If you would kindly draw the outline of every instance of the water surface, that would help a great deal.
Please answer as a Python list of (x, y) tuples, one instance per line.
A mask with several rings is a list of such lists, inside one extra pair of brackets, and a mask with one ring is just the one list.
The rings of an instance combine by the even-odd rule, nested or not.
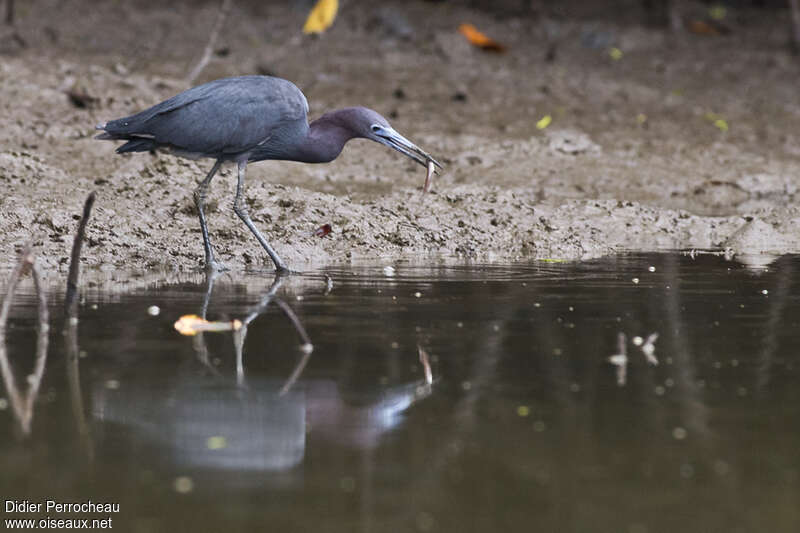
[[(119, 513), (3, 513), (7, 518), (113, 518), (113, 528), (124, 531), (599, 531), (640, 533), (682, 531), (797, 531), (800, 526), (800, 335), (800, 303), (794, 283), (800, 257), (783, 257), (765, 270), (752, 270), (721, 257), (650, 253), (582, 263), (538, 263), (502, 266), (422, 267), (400, 263), (328, 271), (334, 287), (328, 292), (321, 273), (272, 287), (269, 274), (223, 275), (209, 288), (205, 280), (164, 284), (123, 294), (86, 289), (76, 343), (62, 335), (61, 293), (50, 293), (50, 350), (28, 437), (14, 415), (7, 388), (0, 393), (0, 493), (11, 500), (120, 503)], [(7, 350), (21, 392), (25, 390), (36, 344), (36, 309), (33, 294), (23, 287), (13, 306), (6, 335)], [(183, 337), (172, 326), (179, 316), (194, 313), (217, 321), (245, 320), (247, 334), (226, 332)], [(301, 338), (274, 299), (279, 298), (297, 314), (315, 346), (310, 357), (300, 350)], [(426, 381), (423, 352), (429, 361), (433, 384)]]

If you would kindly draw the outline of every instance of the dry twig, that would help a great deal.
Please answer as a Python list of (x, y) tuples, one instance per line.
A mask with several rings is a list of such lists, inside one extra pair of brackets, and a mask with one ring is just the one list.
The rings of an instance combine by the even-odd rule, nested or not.
[(196, 65), (187, 76), (186, 81), (188, 85), (192, 84), (206, 66), (210, 60), (220, 32), (227, 18), (232, 6), (232, 0), (222, 0), (214, 26), (209, 36), (208, 42), (200, 59)]
[(84, 238), (85, 231), (96, 195), (93, 191), (86, 199), (83, 210), (83, 214), (74, 238), (67, 282), (67, 288), (65, 300), (65, 310), (68, 321), (77, 317), (77, 293), (79, 277), (80, 259), (82, 245)]
[[(24, 436), (30, 435), (33, 415), (33, 406), (36, 400), (44, 371), (47, 356), (49, 325), (47, 304), (41, 274), (32, 252), (32, 247), (29, 243), (24, 249), (18, 262), (10, 277), (0, 309), (0, 370), (13, 412), (19, 423)], [(38, 323), (37, 346), (33, 371), (27, 378), (28, 385), (26, 393), (22, 394), (17, 386), (6, 351), (5, 338), (5, 330), (10, 308), (16, 288), (21, 278), (30, 269), (34, 282), (38, 304)]]

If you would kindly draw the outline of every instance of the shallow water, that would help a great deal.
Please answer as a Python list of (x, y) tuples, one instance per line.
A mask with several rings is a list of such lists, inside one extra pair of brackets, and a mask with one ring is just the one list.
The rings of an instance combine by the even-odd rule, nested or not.
[[(297, 332), (273, 299), (266, 308), (271, 280), (259, 274), (219, 277), (209, 294), (204, 280), (161, 285), (122, 295), (88, 290), (83, 301), (76, 348), (62, 335), (61, 294), (51, 294), (51, 345), (29, 437), (24, 436), (4, 388), (0, 414), (0, 493), (11, 500), (120, 503), (119, 513), (3, 513), (7, 518), (112, 519), (112, 528), (125, 531), (617, 531), (637, 533), (679, 531), (796, 531), (800, 522), (800, 337), (800, 302), (793, 284), (800, 257), (783, 257), (764, 271), (754, 271), (720, 257), (651, 253), (587, 262), (422, 268), (398, 262), (393, 273), (375, 265), (329, 272), (334, 286), (328, 294), (321, 275), (287, 279), (275, 294), (297, 314), (315, 347), (305, 359)], [(12, 310), (5, 342), (19, 381), (32, 365), (36, 333), (35, 298), (23, 287)], [(179, 315), (204, 313), (212, 320), (248, 319), (246, 334), (226, 332), (183, 337), (172, 326)], [(427, 354), (434, 383), (427, 384), (420, 353)], [(643, 349), (652, 333), (658, 333), (649, 362)], [(239, 366), (234, 337), (244, 342)], [(619, 334), (624, 334), (625, 365), (620, 355)]]

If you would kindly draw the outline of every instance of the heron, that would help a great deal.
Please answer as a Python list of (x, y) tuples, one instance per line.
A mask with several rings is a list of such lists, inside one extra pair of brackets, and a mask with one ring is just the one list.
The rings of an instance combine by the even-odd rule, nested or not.
[(266, 160), (284, 160), (308, 163), (327, 163), (337, 158), (350, 139), (364, 138), (390, 147), (429, 169), (427, 183), (435, 167), (442, 168), (440, 163), (391, 127), (388, 121), (376, 111), (363, 107), (348, 107), (328, 112), (309, 124), (307, 117), (309, 108), (306, 98), (300, 89), (290, 81), (276, 77), (252, 75), (220, 79), (196, 86), (138, 113), (97, 125), (96, 129), (103, 131), (96, 139), (126, 142), (116, 149), (116, 153), (145, 152), (164, 149), (178, 156), (192, 159), (209, 158), (214, 160), (213, 166), (194, 191), (193, 196), (199, 219), (204, 245), (206, 269), (213, 272), (226, 269), (216, 259), (209, 235), (204, 206), (210, 183), (222, 164), (228, 162), (237, 164), (238, 178), (233, 209), (268, 254), (278, 272), (285, 273), (291, 271), (252, 221), (244, 201), (244, 181), (248, 163)]

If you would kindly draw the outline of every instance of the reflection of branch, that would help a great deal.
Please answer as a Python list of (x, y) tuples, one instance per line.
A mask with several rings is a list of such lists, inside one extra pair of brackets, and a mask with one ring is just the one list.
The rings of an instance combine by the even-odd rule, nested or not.
[(33, 262), (32, 247), (29, 242), (23, 250), (18, 262), (11, 274), (6, 289), (6, 293), (0, 306), (0, 332), (4, 333), (10, 307), (13, 296), (20, 279), (29, 265)]
[(756, 388), (759, 393), (763, 393), (767, 388), (770, 382), (774, 363), (774, 355), (778, 347), (779, 334), (783, 333), (781, 326), (788, 298), (791, 294), (793, 274), (794, 269), (790, 261), (780, 261), (777, 266), (777, 278), (775, 288), (770, 290), (769, 309), (765, 326), (763, 347), (759, 350), (758, 359), (758, 367), (756, 373)]
[(90, 463), (93, 459), (93, 450), (84, 408), (80, 380), (78, 334), (78, 298), (80, 262), (81, 252), (87, 225), (96, 196), (95, 191), (88, 195), (84, 204), (83, 213), (74, 237), (69, 269), (64, 307), (66, 316), (65, 337), (67, 357), (66, 364), (67, 377), (73, 414), (79, 436), (86, 450)]
[[(23, 435), (29, 435), (31, 431), (31, 424), (33, 416), (33, 405), (37, 397), (45, 367), (49, 336), (48, 313), (41, 273), (35, 262), (30, 243), (25, 248), (9, 280), (6, 293), (0, 306), (0, 371), (7, 391), (14, 415), (19, 422)], [(35, 360), (33, 372), (28, 377), (28, 387), (25, 395), (21, 394), (17, 387), (7, 355), (5, 341), (5, 329), (12, 300), (17, 286), (21, 277), (29, 268), (31, 272), (35, 287), (38, 304), (38, 330)]]
[(619, 331), (617, 338), (617, 350), (615, 354), (611, 355), (607, 360), (616, 367), (616, 377), (618, 386), (625, 386), (627, 373), (627, 362), (628, 364), (626, 337), (625, 333)]
[(431, 385), (433, 382), (432, 372), (428, 354), (419, 344), (418, 346), (419, 360), (423, 367), (425, 377), (425, 381), (427, 385)]
[(203, 54), (197, 64), (188, 75), (186, 79), (187, 84), (191, 84), (199, 75), (209, 62), (218, 38), (220, 32), (230, 11), (232, 4), (232, 0), (222, 0), (214, 26), (211, 32)]

